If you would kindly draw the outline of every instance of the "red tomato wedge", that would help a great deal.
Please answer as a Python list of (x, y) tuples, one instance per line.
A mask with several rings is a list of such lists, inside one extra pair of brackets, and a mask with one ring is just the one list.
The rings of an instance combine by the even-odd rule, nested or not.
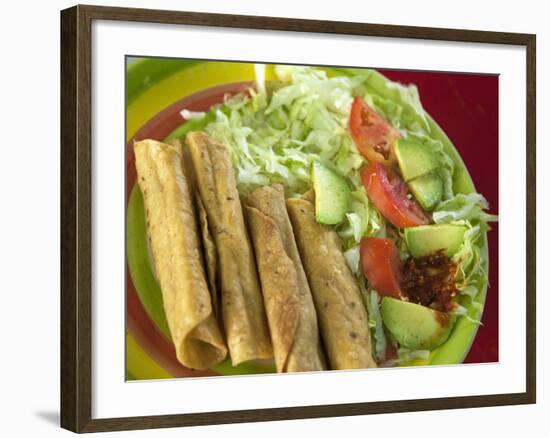
[(410, 199), (407, 195), (409, 190), (404, 182), (396, 173), (379, 163), (372, 163), (361, 170), (361, 178), (367, 192), (368, 197), (385, 218), (395, 226), (399, 228), (411, 227), (428, 224), (430, 222), (429, 218), (414, 199)]
[(394, 242), (389, 239), (364, 237), (361, 241), (360, 246), (360, 253), (363, 272), (366, 276), (371, 286), (382, 296), (388, 296), (396, 298), (403, 296), (400, 284), (401, 280), (401, 262), (399, 252)]
[(351, 110), (349, 124), (352, 137), (357, 147), (363, 156), (370, 162), (379, 162), (391, 167), (396, 163), (394, 148), (395, 141), (400, 137), (399, 133), (381, 116), (372, 109), (368, 105), (362, 98), (358, 96), (354, 100)]

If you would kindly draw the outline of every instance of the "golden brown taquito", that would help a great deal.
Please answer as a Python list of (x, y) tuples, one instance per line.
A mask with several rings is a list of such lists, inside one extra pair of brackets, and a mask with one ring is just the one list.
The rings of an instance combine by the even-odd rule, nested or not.
[(203, 266), (194, 207), (183, 165), (181, 148), (152, 140), (144, 140), (134, 143), (134, 149), (138, 183), (143, 195), (148, 233), (157, 277), (162, 293), (165, 312), (178, 360), (185, 366), (196, 369), (206, 369), (223, 360), (227, 354), (227, 349), (213, 312), (210, 293), (206, 281)]
[(369, 331), (367, 313), (359, 287), (345, 260), (340, 239), (333, 229), (316, 222), (313, 195), (311, 191), (305, 197), (287, 199), (287, 207), (302, 259), (309, 282), (319, 319), (321, 334), (331, 368), (336, 370), (376, 367), (371, 351), (371, 340)]
[(246, 211), (255, 252), (266, 311), (273, 345), (276, 367), (278, 372), (315, 371), (324, 369), (324, 362), (316, 313), (306, 275), (303, 268), (286, 207), (283, 185), (262, 186), (249, 195), (246, 201)]
[(230, 356), (234, 365), (253, 359), (262, 359), (274, 357), (260, 287), (254, 255), (245, 225), (234, 173), (228, 148), (223, 144), (212, 140), (208, 135), (202, 132), (192, 132), (187, 135), (186, 139), (201, 200), (207, 215), (208, 223), (216, 245), (221, 292), (221, 310)]
[(199, 233), (202, 243), (206, 277), (210, 292), (212, 305), (214, 313), (219, 324), (222, 323), (221, 318), (220, 299), (218, 275), (218, 258), (214, 240), (209, 227), (206, 212), (202, 203), (200, 196), (197, 191), (197, 184), (188, 148), (182, 146), (182, 142), (178, 139), (173, 139), (170, 144), (182, 150), (183, 161), (184, 165), (184, 172), (187, 178), (189, 188), (195, 202), (198, 219)]

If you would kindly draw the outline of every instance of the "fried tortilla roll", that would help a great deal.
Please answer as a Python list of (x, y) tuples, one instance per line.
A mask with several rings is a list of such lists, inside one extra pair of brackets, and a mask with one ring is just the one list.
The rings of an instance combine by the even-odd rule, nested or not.
[(196, 369), (205, 369), (223, 360), (227, 354), (227, 349), (213, 312), (210, 294), (205, 277), (193, 203), (183, 165), (181, 148), (151, 140), (144, 140), (134, 143), (138, 184), (143, 195), (147, 226), (157, 276), (162, 292), (164, 308), (178, 359), (185, 366)]
[(314, 204), (310, 193), (307, 197), (287, 199), (287, 205), (289, 214), (314, 300), (319, 319), (321, 334), (331, 368), (336, 370), (376, 367), (371, 351), (371, 340), (369, 331), (367, 314), (358, 285), (344, 258), (340, 240), (335, 231), (316, 222)]
[(215, 316), (219, 324), (221, 324), (221, 319), (219, 297), (219, 287), (217, 275), (217, 251), (209, 227), (205, 209), (199, 195), (195, 190), (197, 183), (194, 177), (194, 173), (188, 148), (184, 148), (179, 139), (173, 139), (170, 144), (182, 151), (184, 170), (184, 174), (186, 175), (190, 192), (194, 193), (194, 198), (198, 214), (200, 235), (204, 256), (206, 277), (210, 292), (212, 305)]
[(253, 241), (265, 305), (273, 346), (277, 372), (313, 371), (324, 369), (317, 317), (306, 275), (303, 268), (286, 207), (283, 187), (279, 184), (272, 187), (266, 186), (256, 189), (246, 200), (246, 211)]
[(226, 146), (210, 139), (204, 132), (191, 132), (186, 138), (193, 165), (194, 174), (202, 203), (207, 214), (208, 224), (214, 238), (218, 256), (218, 264), (221, 292), (221, 310), (229, 351), (234, 365), (253, 359), (262, 359), (274, 357), (252, 248), (246, 231), (243, 214), (229, 153)]

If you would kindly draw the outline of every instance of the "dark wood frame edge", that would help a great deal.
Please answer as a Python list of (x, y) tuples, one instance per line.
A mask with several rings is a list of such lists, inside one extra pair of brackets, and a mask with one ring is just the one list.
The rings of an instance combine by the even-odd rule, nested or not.
[(61, 206), (61, 413), (61, 427), (77, 432), (83, 432), (91, 419), (91, 221), (91, 72), (91, 21), (84, 7), (78, 6), (63, 11), (61, 15)]
[[(297, 419), (493, 406), (536, 403), (536, 112), (536, 35), (527, 34), (328, 21), (139, 9), (78, 5), (61, 12), (61, 372), (61, 427), (76, 432), (90, 432)], [(521, 393), (332, 405), (137, 417), (92, 419), (91, 381), (91, 194), (91, 22), (101, 20), (134, 21), (322, 33), (520, 45), (526, 47), (527, 101), (527, 236), (526, 249), (527, 253), (526, 392)]]

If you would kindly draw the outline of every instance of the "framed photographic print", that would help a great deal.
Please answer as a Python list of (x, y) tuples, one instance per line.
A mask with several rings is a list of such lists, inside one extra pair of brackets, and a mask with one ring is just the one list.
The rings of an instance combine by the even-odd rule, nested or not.
[(524, 34), (87, 6), (76, 6), (61, 12), (62, 201), (61, 427), (86, 432), (535, 403), (535, 35)]

